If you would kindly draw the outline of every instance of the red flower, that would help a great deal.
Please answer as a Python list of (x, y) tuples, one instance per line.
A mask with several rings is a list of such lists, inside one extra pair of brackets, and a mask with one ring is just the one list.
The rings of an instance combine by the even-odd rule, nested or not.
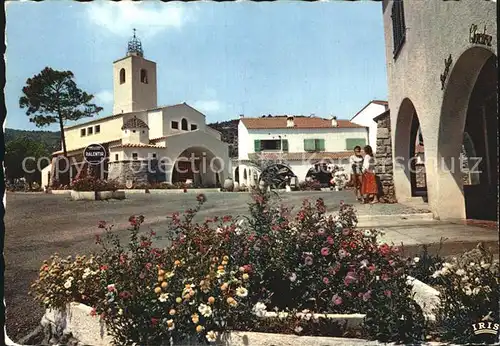
[(326, 277), (323, 278), (323, 283), (325, 284), (329, 284), (329, 279)]
[(228, 222), (232, 220), (232, 217), (230, 216), (224, 216), (223, 218), (223, 222)]
[(379, 250), (381, 254), (385, 256), (389, 254), (391, 250), (390, 247), (386, 244), (381, 244), (383, 245), (379, 246)]
[(147, 270), (150, 270), (152, 266), (152, 263), (146, 263), (145, 267), (146, 267)]
[(391, 290), (385, 290), (384, 293), (386, 296), (390, 298), (392, 295), (392, 294)]
[(328, 244), (333, 245), (334, 243), (334, 239), (330, 236), (328, 236), (327, 239)]
[(321, 249), (321, 255), (326, 256), (330, 255), (328, 254), (330, 253), (328, 248), (325, 247)]
[(119, 295), (122, 299), (127, 299), (131, 297), (131, 293), (127, 291), (122, 291), (124, 292), (120, 292)]
[(106, 271), (109, 267), (106, 265), (101, 265), (100, 268), (101, 271)]
[(151, 317), (151, 322), (153, 326), (156, 326), (158, 323), (158, 319), (153, 317), (152, 319)]

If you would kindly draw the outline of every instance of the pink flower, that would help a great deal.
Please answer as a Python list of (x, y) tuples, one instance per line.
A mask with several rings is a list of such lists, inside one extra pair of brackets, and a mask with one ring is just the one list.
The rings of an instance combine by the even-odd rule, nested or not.
[(311, 265), (313, 264), (313, 258), (311, 256), (307, 256), (305, 259), (305, 263), (304, 261), (305, 264), (310, 266)]
[(371, 297), (371, 291), (366, 291), (368, 292), (364, 293), (362, 297), (365, 302), (369, 300)]
[(327, 285), (328, 283), (329, 285), (329, 279), (326, 277), (323, 278), (323, 283)]
[(343, 302), (341, 297), (336, 294), (332, 297), (332, 301), (335, 305), (339, 305), (343, 303), (341, 302)]
[(330, 253), (328, 248), (325, 247), (321, 249), (321, 254), (324, 256), (328, 256)]
[(347, 229), (343, 229), (342, 232), (342, 233), (344, 236), (348, 236), (350, 234), (350, 230), (346, 228)]
[(323, 235), (325, 234), (325, 230), (322, 228), (321, 227), (318, 231), (318, 235), (322, 236)]
[(327, 239), (328, 244), (333, 245), (334, 243), (334, 239), (330, 236), (328, 236)]
[(392, 294), (393, 293), (389, 290), (385, 290), (384, 293), (386, 296), (390, 298)]
[(344, 279), (345, 286), (346, 285), (348, 285), (353, 282), (357, 282), (358, 281), (358, 277), (357, 277), (356, 273), (351, 271), (350, 273), (349, 271)]

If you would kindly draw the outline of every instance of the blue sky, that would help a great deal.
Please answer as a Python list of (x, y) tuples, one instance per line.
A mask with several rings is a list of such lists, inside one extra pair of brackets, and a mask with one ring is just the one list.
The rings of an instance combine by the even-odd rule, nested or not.
[[(6, 127), (21, 129), (36, 129), (17, 103), (26, 79), (41, 71), (45, 66), (74, 72), (78, 86), (96, 96), (96, 102), (105, 109), (98, 117), (111, 115), (113, 97), (112, 62), (125, 56), (127, 43), (135, 27), (144, 47), (144, 57), (157, 62), (158, 84), (158, 106), (187, 102), (207, 115), (207, 123), (238, 118), (239, 114), (247, 116), (260, 116), (264, 114), (299, 114), (326, 117), (333, 115), (348, 119), (372, 99), (387, 99), (387, 91), (384, 42), (381, 3), (368, 1), (356, 2), (334, 1), (330, 2), (218, 3), (209, 2), (177, 3), (144, 2), (138, 3), (48, 1), (38, 2), (10, 2), (7, 7), (7, 81), (6, 90), (7, 114)], [(53, 125), (42, 129), (57, 130), (57, 126)]]

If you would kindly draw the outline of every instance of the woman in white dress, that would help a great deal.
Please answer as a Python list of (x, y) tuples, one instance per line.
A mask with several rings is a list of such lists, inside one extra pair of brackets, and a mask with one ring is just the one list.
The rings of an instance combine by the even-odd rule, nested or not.
[(350, 156), (351, 178), (351, 184), (354, 186), (356, 198), (360, 201), (362, 200), (361, 188), (362, 184), (362, 169), (364, 157), (361, 154), (361, 147), (357, 145), (354, 149), (354, 154)]

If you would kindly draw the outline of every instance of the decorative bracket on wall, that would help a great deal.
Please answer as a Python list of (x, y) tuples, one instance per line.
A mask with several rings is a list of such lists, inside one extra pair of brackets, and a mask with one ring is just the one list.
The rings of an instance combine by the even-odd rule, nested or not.
[(445, 64), (445, 68), (444, 72), (440, 75), (441, 85), (441, 90), (444, 90), (447, 77), (448, 76), (450, 67), (452, 63), (452, 58), (451, 53), (448, 58), (444, 60)]

